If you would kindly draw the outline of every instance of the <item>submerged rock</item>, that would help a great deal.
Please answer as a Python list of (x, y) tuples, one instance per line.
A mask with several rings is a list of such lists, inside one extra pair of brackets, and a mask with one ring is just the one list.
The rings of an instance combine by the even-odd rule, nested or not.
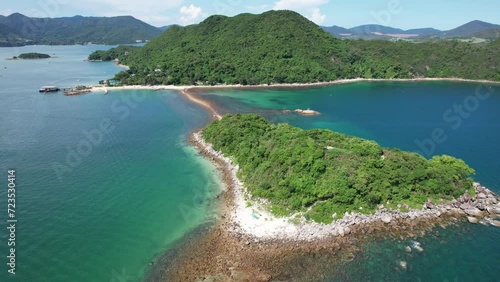
[(407, 253), (411, 253), (412, 251), (411, 247), (410, 246), (406, 246), (405, 249), (405, 250)]
[(405, 270), (407, 270), (407, 262), (405, 261), (400, 261), (400, 266)]
[(474, 224), (477, 223), (478, 223), (479, 219), (475, 217), (467, 216), (467, 218), (469, 222)]
[(496, 227), (500, 227), (500, 221), (495, 220), (491, 220), (490, 223), (492, 225)]

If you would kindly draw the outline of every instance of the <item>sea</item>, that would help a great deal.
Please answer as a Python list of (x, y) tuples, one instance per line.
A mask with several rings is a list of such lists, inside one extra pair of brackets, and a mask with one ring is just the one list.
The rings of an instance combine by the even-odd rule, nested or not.
[[(53, 85), (63, 88), (78, 85), (90, 85), (111, 77), (121, 69), (112, 62), (86, 62), (86, 57), (94, 50), (108, 49), (113, 46), (86, 45), (82, 46), (36, 46), (0, 48), (0, 266), (0, 281), (143, 281), (161, 258), (180, 241), (213, 220), (219, 204), (213, 196), (221, 192), (222, 184), (216, 168), (188, 145), (187, 138), (191, 132), (204, 126), (211, 120), (210, 114), (175, 91), (115, 90), (68, 97), (60, 93), (37, 93), (40, 86)], [(475, 179), (500, 194), (500, 86), (479, 83), (445, 82), (361, 82), (350, 84), (306, 88), (215, 90), (200, 93), (226, 113), (259, 113), (275, 123), (286, 122), (302, 128), (323, 128), (374, 140), (383, 146), (418, 152), (429, 159), (434, 155), (448, 154), (464, 159), (476, 172)], [(324, 266), (324, 281), (500, 281), (500, 228), (464, 222), (447, 228), (438, 228), (417, 239), (425, 252), (405, 253), (405, 246), (414, 244), (413, 239), (377, 238), (364, 244), (352, 260)], [(15, 173), (15, 199), (14, 218), (8, 215), (8, 170)], [(3, 60), (26, 52), (50, 53), (54, 58), (42, 60)], [(13, 232), (8, 227), (15, 223), (15, 274), (9, 273), (12, 250), (8, 244)], [(320, 115), (307, 117), (282, 111), (308, 108), (319, 111)], [(398, 266), (401, 259), (407, 262), (407, 271)]]

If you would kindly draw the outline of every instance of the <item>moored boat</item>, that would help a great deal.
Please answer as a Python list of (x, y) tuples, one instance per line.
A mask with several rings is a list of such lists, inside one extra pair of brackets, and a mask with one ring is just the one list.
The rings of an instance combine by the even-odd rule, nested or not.
[(57, 92), (61, 90), (58, 87), (54, 86), (44, 86), (40, 88), (39, 91), (40, 93)]

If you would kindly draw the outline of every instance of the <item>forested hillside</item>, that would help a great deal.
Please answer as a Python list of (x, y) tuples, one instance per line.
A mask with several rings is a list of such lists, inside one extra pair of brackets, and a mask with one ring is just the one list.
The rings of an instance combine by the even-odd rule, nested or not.
[(138, 40), (148, 40), (159, 35), (162, 31), (157, 28), (138, 20), (131, 16), (107, 17), (85, 17), (79, 16), (59, 18), (31, 18), (18, 13), (5, 17), (0, 15), (0, 46), (5, 46), (33, 44), (61, 45), (74, 44), (80, 44), (90, 42), (97, 44), (119, 44), (134, 43)]
[(307, 19), (294, 12), (288, 11), (270, 11), (259, 15), (243, 14), (234, 17), (212, 16), (199, 24), (186, 27), (174, 26), (144, 46), (126, 55), (116, 54), (123, 64), (130, 66), (129, 71), (119, 73), (115, 78), (126, 84), (179, 84), (183, 85), (204, 84), (252, 84), (293, 83), (320, 82), (352, 78), (372, 78), (391, 79), (395, 78), (452, 77), (471, 79), (483, 79), (500, 81), (500, 63), (499, 40), (483, 45), (454, 41), (444, 41), (419, 43), (353, 40), (341, 40), (335, 38)]

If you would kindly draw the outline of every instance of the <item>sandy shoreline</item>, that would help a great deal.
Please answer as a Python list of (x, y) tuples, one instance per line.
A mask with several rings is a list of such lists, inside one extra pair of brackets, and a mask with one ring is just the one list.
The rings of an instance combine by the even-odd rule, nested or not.
[[(182, 91), (192, 89), (202, 90), (219, 89), (237, 89), (280, 88), (302, 88), (323, 86), (345, 84), (361, 82), (414, 82), (437, 81), (460, 82), (494, 84), (500, 84), (500, 81), (480, 80), (453, 78), (425, 78), (403, 79), (376, 79), (356, 78), (354, 79), (343, 79), (327, 82), (305, 83), (275, 84), (267, 85), (268, 84), (252, 85), (242, 85), (238, 84), (232, 85), (188, 85), (184, 86), (172, 85), (131, 85), (111, 87), (107, 87), (108, 91), (117, 90), (173, 90)], [(104, 86), (92, 86), (92, 91), (103, 91)], [(125, 65), (119, 65), (120, 67), (127, 68)]]

